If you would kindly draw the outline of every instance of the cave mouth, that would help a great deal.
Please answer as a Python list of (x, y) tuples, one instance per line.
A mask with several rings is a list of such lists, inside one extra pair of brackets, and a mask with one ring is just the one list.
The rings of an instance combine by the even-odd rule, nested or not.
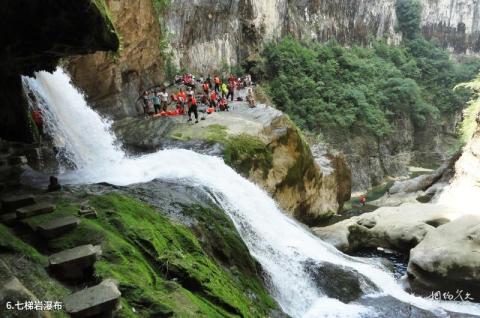
[(26, 99), (23, 92), (21, 81), (21, 75), (32, 75), (36, 71), (53, 71), (61, 59), (74, 55), (87, 54), (99, 51), (118, 51), (120, 42), (103, 0), (4, 0), (0, 9), (1, 14), (0, 29), (4, 31), (0, 40), (0, 112), (0, 139), (13, 141), (34, 142), (36, 138)]

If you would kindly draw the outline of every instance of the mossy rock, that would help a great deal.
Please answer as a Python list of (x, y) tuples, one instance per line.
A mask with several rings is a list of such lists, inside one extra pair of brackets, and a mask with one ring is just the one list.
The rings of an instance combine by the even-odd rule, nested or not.
[[(173, 222), (154, 208), (135, 199), (116, 193), (97, 196), (88, 196), (89, 204), (97, 210), (98, 219), (82, 219), (82, 224), (75, 230), (58, 239), (49, 242), (49, 249), (62, 249), (88, 243), (101, 244), (103, 255), (94, 267), (98, 279), (113, 278), (119, 281), (122, 298), (122, 308), (119, 317), (267, 317), (275, 305), (263, 286), (260, 270), (230, 221), (221, 210), (200, 205), (182, 206), (184, 213), (198, 219), (199, 223), (191, 229), (184, 225)], [(63, 212), (53, 212), (61, 214), (74, 213), (79, 205), (65, 201), (58, 205)]]

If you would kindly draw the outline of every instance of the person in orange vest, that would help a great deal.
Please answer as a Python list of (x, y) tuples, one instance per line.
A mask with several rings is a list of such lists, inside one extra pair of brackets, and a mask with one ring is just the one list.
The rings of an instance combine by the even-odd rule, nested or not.
[(185, 112), (186, 105), (187, 101), (187, 96), (185, 91), (181, 88), (180, 87), (179, 93), (177, 95), (178, 101), (181, 107), (184, 111)]
[(203, 90), (206, 96), (207, 95), (209, 94), (209, 87), (210, 89), (209, 85), (207, 81), (205, 81), (202, 85)]
[(218, 95), (216, 91), (217, 90), (212, 90), (211, 94), (210, 95), (210, 105), (215, 108), (217, 103)]
[(222, 97), (219, 103), (219, 107), (221, 111), (228, 111), (229, 109), (228, 103), (228, 99), (223, 97)]
[(193, 112), (196, 120), (195, 123), (198, 123), (198, 112), (197, 103), (196, 99), (194, 95), (190, 95), (189, 98), (188, 102), (189, 106), (188, 112), (189, 120), (188, 120), (189, 122), (192, 121), (192, 120), (191, 116)]
[(214, 88), (217, 93), (220, 92), (220, 88), (221, 82), (220, 78), (217, 74), (214, 78), (214, 80), (215, 88)]

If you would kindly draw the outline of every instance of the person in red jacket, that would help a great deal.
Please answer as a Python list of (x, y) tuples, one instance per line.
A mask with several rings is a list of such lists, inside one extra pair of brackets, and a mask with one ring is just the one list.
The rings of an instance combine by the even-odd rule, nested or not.
[(198, 123), (198, 112), (197, 103), (196, 99), (194, 95), (190, 95), (188, 101), (189, 108), (188, 110), (189, 122), (192, 121), (192, 120), (191, 116), (193, 112), (196, 120), (195, 123)]
[(210, 89), (209, 85), (207, 81), (205, 81), (202, 85), (203, 90), (206, 95), (210, 94), (209, 93), (209, 89)]
[(217, 90), (212, 90), (211, 94), (210, 95), (210, 106), (214, 107), (215, 108), (217, 103), (218, 95), (216, 91)]
[(177, 95), (178, 101), (181, 106), (181, 108), (185, 111), (187, 101), (187, 97), (186, 92), (182, 89), (180, 89), (179, 93)]
[(37, 128), (40, 135), (43, 136), (43, 120), (42, 113), (40, 109), (34, 109), (32, 112), (32, 118)]
[(220, 88), (221, 82), (220, 78), (217, 74), (214, 78), (215, 89), (214, 87), (214, 89), (217, 93), (220, 92)]

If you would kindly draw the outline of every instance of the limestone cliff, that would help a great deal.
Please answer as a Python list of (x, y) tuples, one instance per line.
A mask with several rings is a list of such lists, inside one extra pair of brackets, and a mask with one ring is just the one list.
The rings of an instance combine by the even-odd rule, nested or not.
[[(265, 43), (287, 35), (306, 40), (326, 41), (334, 38), (346, 45), (354, 43), (367, 44), (374, 38), (385, 38), (392, 44), (399, 43), (401, 36), (396, 29), (395, 0), (303, 0), (299, 1), (285, 0), (198, 0), (193, 2), (189, 0), (172, 0), (164, 10), (155, 10), (154, 0), (106, 0), (115, 25), (122, 37), (123, 50), (115, 57), (100, 53), (71, 60), (69, 68), (76, 84), (86, 92), (91, 102), (108, 115), (118, 118), (136, 114), (135, 101), (141, 91), (161, 82), (164, 77), (164, 58), (162, 58), (163, 44), (169, 42), (173, 65), (195, 72), (212, 72), (237, 63), (248, 63), (256, 57)], [(473, 0), (423, 0), (422, 31), (426, 37), (438, 39), (443, 46), (457, 53), (477, 53), (480, 49), (478, 13), (480, 9), (480, 3)]]
[(239, 173), (253, 181), (274, 197), (283, 210), (305, 223), (312, 224), (337, 212), (350, 197), (350, 172), (342, 156), (330, 156), (322, 167), (316, 163), (308, 145), (300, 132), (287, 116), (272, 107), (260, 106), (255, 109), (250, 109), (243, 103), (233, 103), (235, 111), (209, 115), (207, 119), (194, 126), (185, 124), (182, 118), (159, 118), (146, 120), (135, 118), (125, 119), (116, 123), (114, 129), (127, 148), (133, 151), (152, 151), (162, 148), (176, 147), (192, 149), (198, 152), (220, 156)]
[[(329, 148), (334, 149), (344, 154), (352, 172), (353, 191), (362, 191), (377, 185), (389, 177), (399, 177), (408, 175), (410, 166), (422, 166), (430, 168), (436, 168), (442, 163), (447, 161), (453, 154), (452, 150), (457, 142), (456, 131), (459, 115), (453, 112), (434, 122), (429, 123), (422, 128), (416, 127), (409, 116), (396, 117), (392, 124), (392, 132), (388, 137), (378, 138), (358, 128), (347, 134), (340, 135), (334, 130), (327, 130), (323, 132)], [(321, 145), (326, 145), (323, 140)]]
[(72, 58), (69, 62), (68, 68), (77, 86), (84, 90), (89, 97), (89, 101), (102, 112), (115, 118), (138, 114), (135, 108), (135, 101), (139, 95), (141, 89), (148, 88), (159, 83), (163, 77), (163, 64), (160, 44), (162, 35), (158, 21), (157, 12), (151, 0), (120, 1), (114, 0), (105, 0), (116, 28), (121, 35), (122, 45), (120, 51), (115, 55), (109, 53), (99, 52), (89, 56), (80, 56)]
[[(305, 40), (325, 41), (335, 39), (346, 46), (354, 43), (367, 44), (374, 38), (386, 38), (392, 44), (399, 43), (402, 35), (396, 30), (397, 20), (395, 9), (396, 0), (304, 0), (300, 1), (284, 0), (264, 0), (260, 1), (244, 0), (225, 0), (221, 1), (203, 0), (193, 2), (186, 0), (173, 0), (165, 18), (165, 26), (168, 31), (176, 63), (198, 71), (205, 72), (221, 68), (224, 63), (234, 64), (252, 57), (265, 42), (288, 35)], [(472, 0), (422, 0), (422, 31), (426, 37), (438, 39), (442, 46), (457, 53), (477, 53), (480, 49), (479, 17), (480, 3)]]

